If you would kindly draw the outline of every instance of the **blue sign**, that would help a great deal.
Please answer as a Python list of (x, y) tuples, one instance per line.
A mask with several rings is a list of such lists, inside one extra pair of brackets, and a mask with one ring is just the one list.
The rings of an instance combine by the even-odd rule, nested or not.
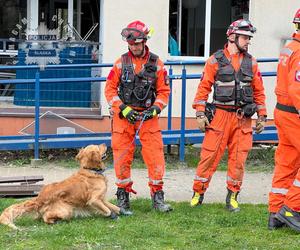
[(29, 57), (56, 57), (56, 50), (54, 49), (47, 49), (49, 50), (45, 49), (46, 50), (42, 49), (29, 49), (28, 54)]

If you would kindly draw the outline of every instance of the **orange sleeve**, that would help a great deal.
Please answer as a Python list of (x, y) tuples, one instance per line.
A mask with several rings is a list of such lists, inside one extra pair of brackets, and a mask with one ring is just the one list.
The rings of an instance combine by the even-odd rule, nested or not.
[(289, 96), (292, 100), (294, 106), (298, 111), (300, 116), (300, 48), (294, 55), (293, 53), (291, 60), (289, 64), (290, 65), (290, 69), (288, 77), (288, 92)]
[(204, 67), (203, 74), (202, 72), (202, 77), (198, 86), (198, 88), (192, 106), (197, 111), (205, 111), (205, 106), (213, 84), (214, 84), (215, 80), (215, 75), (218, 69), (218, 65), (217, 61), (214, 56), (211, 56), (207, 61)]
[(105, 87), (105, 96), (109, 105), (113, 112), (119, 112), (119, 107), (122, 103), (118, 95), (118, 89), (120, 82), (121, 73), (122, 65), (120, 57), (114, 64), (107, 78), (106, 84)]
[(161, 110), (167, 106), (170, 93), (170, 88), (169, 84), (168, 75), (163, 63), (160, 59), (158, 59), (157, 66), (157, 73), (156, 92), (156, 98), (154, 104), (154, 105), (158, 106)]
[(266, 97), (265, 96), (263, 82), (261, 74), (258, 68), (258, 66), (256, 61), (253, 57), (253, 77), (252, 84), (254, 101), (257, 105), (257, 114), (260, 116), (267, 116), (267, 113), (265, 101)]

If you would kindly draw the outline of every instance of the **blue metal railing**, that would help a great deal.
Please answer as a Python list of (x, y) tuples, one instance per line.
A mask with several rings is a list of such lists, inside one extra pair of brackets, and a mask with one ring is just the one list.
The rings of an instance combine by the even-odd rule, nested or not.
[[(34, 136), (0, 136), (0, 150), (9, 150), (34, 149), (34, 155), (35, 159), (39, 159), (39, 148), (70, 148), (81, 147), (93, 143), (105, 143), (109, 145), (111, 138), (110, 133), (81, 134), (71, 135), (40, 135), (39, 126), (40, 128), (40, 83), (71, 82), (79, 82), (98, 81), (102, 82), (106, 80), (106, 77), (91, 77), (69, 78), (47, 78), (41, 79), (39, 71), (40, 67), (37, 65), (32, 65), (28, 66), (0, 66), (0, 71), (6, 70), (31, 69), (37, 69), (35, 79), (20, 79), (0, 80), (0, 84), (35, 84), (35, 129)], [(171, 93), (169, 100), (168, 107), (167, 130), (163, 132), (163, 136), (164, 144), (169, 145), (179, 145), (179, 155), (180, 161), (184, 161), (184, 148), (185, 144), (201, 143), (205, 135), (198, 130), (186, 130), (185, 118), (186, 110), (186, 101), (187, 79), (200, 79), (202, 74), (187, 74), (186, 65), (203, 65), (206, 61), (200, 60), (198, 61), (171, 61), (165, 62), (169, 67), (169, 73)], [(172, 96), (173, 80), (182, 79), (181, 110), (180, 130), (172, 130)], [(82, 64), (60, 65), (47, 65), (44, 69), (60, 69), (100, 67), (111, 67), (113, 64)], [(275, 128), (271, 127), (259, 135), (253, 135), (254, 141), (258, 141), (277, 140), (277, 133)], [(182, 66), (182, 73), (179, 75), (173, 75), (173, 66)], [(278, 62), (277, 58), (262, 58), (257, 62)], [(267, 77), (272, 76), (276, 76), (276, 72), (263, 72), (262, 76)]]

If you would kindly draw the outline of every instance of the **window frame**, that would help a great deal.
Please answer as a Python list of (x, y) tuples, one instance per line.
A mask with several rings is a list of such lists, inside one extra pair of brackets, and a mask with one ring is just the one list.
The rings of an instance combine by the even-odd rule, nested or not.
[[(205, 44), (204, 49), (204, 56), (174, 56), (168, 55), (168, 60), (170, 61), (183, 60), (181, 61), (194, 60), (205, 60), (209, 58), (210, 54), (210, 43), (211, 15), (211, 10), (212, 0), (206, 0), (205, 7), (205, 25), (204, 44)], [(180, 7), (178, 10), (178, 37), (181, 37), (181, 33), (182, 27), (181, 28), (182, 12), (182, 1), (184, 0), (178, 0), (178, 4)], [(178, 39), (178, 45), (180, 49), (181, 47), (181, 39)]]

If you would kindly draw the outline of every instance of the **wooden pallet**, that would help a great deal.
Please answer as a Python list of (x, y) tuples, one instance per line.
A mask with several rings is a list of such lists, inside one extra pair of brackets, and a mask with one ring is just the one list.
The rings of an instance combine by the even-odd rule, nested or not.
[(0, 197), (13, 197), (36, 196), (44, 185), (40, 184), (36, 184), (37, 182), (42, 181), (44, 180), (43, 176), (16, 176), (12, 177), (0, 177)]

